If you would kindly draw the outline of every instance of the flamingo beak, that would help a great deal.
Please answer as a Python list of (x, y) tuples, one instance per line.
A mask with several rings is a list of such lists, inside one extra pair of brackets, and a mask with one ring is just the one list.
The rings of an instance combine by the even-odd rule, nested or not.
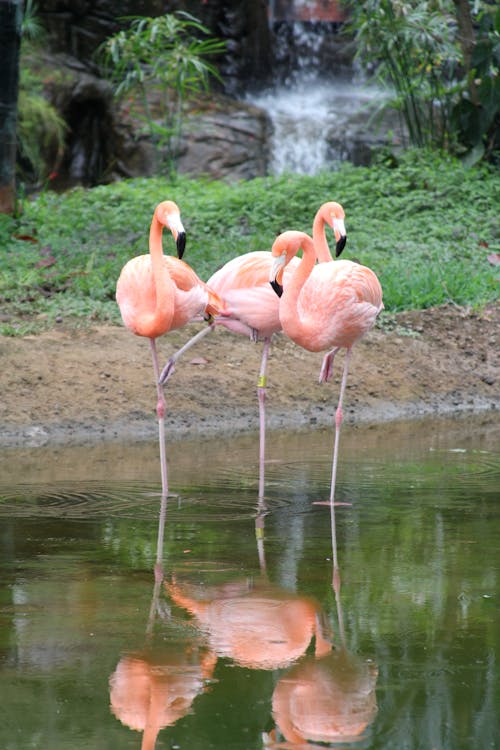
[(282, 278), (283, 270), (285, 266), (286, 262), (286, 253), (282, 253), (281, 255), (273, 257), (273, 263), (271, 268), (269, 281), (271, 286), (278, 297), (281, 297), (283, 293), (283, 286), (280, 280), (278, 280), (278, 277)]
[(346, 244), (347, 239), (345, 235), (340, 237), (336, 244), (336, 257), (340, 256)]
[(335, 234), (336, 240), (336, 257), (340, 256), (346, 244), (347, 238), (345, 226), (343, 219), (338, 218), (334, 217), (333, 222), (333, 229)]
[(178, 213), (172, 212), (164, 215), (163, 223), (171, 230), (176, 242), (177, 254), (179, 259), (182, 259), (186, 244), (186, 233), (180, 217)]
[(275, 280), (271, 280), (270, 283), (271, 286), (278, 297), (281, 297), (283, 293), (283, 287), (280, 283)]
[(184, 252), (186, 244), (186, 235), (185, 231), (183, 231), (178, 233), (176, 240), (176, 244), (178, 259), (182, 259)]

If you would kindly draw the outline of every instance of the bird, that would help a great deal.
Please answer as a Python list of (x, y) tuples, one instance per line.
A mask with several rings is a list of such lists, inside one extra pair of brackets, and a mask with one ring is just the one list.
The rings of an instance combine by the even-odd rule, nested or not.
[(344, 221), (345, 217), (345, 213), (342, 205), (334, 201), (329, 201), (322, 204), (315, 214), (313, 225), (313, 239), (316, 256), (319, 263), (328, 262), (333, 260), (326, 237), (325, 228), (326, 225), (330, 226), (335, 234), (336, 242), (336, 258), (340, 255), (345, 246), (347, 238)]
[[(156, 206), (150, 226), (149, 241), (149, 253), (135, 257), (128, 261), (122, 269), (116, 285), (116, 298), (123, 322), (128, 329), (138, 336), (149, 338), (157, 391), (157, 415), (158, 419), (162, 486), (162, 494), (168, 494), (167, 466), (165, 446), (164, 423), (166, 405), (163, 388), (159, 382), (159, 369), (156, 340), (160, 336), (182, 326), (198, 315), (210, 316), (218, 314), (221, 307), (220, 300), (197, 275), (191, 267), (181, 259), (185, 249), (186, 235), (177, 204), (166, 199)], [(162, 236), (164, 226), (169, 228), (176, 243), (178, 258), (163, 255)]]
[[(353, 345), (372, 328), (378, 315), (383, 308), (381, 285), (375, 273), (367, 267), (349, 260), (336, 260), (315, 264), (316, 252), (313, 240), (307, 233), (292, 230), (280, 234), (273, 243), (271, 253), (274, 259), (269, 282), (280, 298), (279, 309), (280, 322), (284, 333), (295, 343), (312, 352), (325, 352), (319, 376), (319, 383), (327, 382), (332, 374), (334, 356), (344, 347), (346, 352), (338, 403), (335, 415), (335, 435), (329, 505), (333, 508), (334, 500), (340, 430), (343, 419), (342, 407)], [(293, 260), (301, 248), (303, 253), (299, 265), (288, 279), (284, 281), (283, 273), (288, 264)], [(344, 237), (336, 243), (341, 245)]]
[[(263, 348), (257, 386), (259, 409), (259, 496), (263, 495), (264, 483), (265, 434), (265, 403), (267, 380), (267, 364), (270, 345), (272, 335), (281, 330), (279, 318), (279, 301), (269, 285), (269, 276), (272, 264), (272, 257), (270, 251), (253, 251), (233, 258), (208, 279), (207, 285), (222, 301), (222, 307), (207, 328), (201, 330), (170, 358), (161, 373), (159, 382), (164, 385), (173, 373), (177, 359), (188, 349), (213, 330), (217, 326), (222, 326), (235, 333), (247, 336), (254, 341), (263, 341)], [(287, 276), (300, 262), (297, 258), (286, 271)]]
[[(265, 435), (265, 406), (267, 379), (267, 363), (272, 334), (281, 331), (279, 316), (279, 302), (275, 294), (269, 294), (269, 274), (272, 263), (271, 253), (267, 251), (254, 251), (236, 257), (228, 262), (208, 279), (207, 284), (223, 300), (224, 308), (219, 316), (211, 322), (209, 326), (196, 334), (180, 349), (171, 357), (163, 369), (160, 378), (160, 383), (165, 384), (174, 372), (176, 362), (181, 355), (220, 325), (231, 331), (248, 336), (254, 341), (263, 340), (262, 356), (257, 385), (259, 412), (259, 497), (263, 496), (264, 486)], [(323, 204), (317, 211), (313, 224), (313, 235), (319, 261), (324, 262), (332, 260), (324, 229), (327, 223), (333, 230), (337, 239), (336, 252), (337, 256), (341, 253), (346, 241), (346, 235), (344, 223), (344, 210), (340, 204), (331, 201)], [(295, 258), (285, 273), (290, 273), (300, 262)]]

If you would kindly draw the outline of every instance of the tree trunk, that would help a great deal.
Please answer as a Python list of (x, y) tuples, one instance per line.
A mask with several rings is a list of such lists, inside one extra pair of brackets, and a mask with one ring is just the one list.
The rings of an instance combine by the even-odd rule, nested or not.
[(0, 213), (13, 213), (15, 208), (16, 131), (19, 66), (19, 57), (21, 38), (22, 6), (22, 0), (0, 0), (0, 48), (2, 56), (2, 64), (0, 68)]
[(456, 11), (456, 15), (459, 32), (459, 36), (469, 88), (471, 100), (476, 106), (479, 105), (479, 100), (476, 86), (472, 75), (471, 66), (472, 54), (476, 43), (476, 39), (470, 7), (469, 0), (453, 0)]

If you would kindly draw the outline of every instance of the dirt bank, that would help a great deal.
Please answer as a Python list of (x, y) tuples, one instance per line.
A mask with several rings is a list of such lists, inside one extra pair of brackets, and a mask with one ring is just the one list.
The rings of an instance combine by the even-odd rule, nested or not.
[[(83, 330), (63, 326), (37, 336), (18, 338), (0, 338), (1, 361), (0, 446), (78, 444), (114, 439), (137, 440), (154, 438), (157, 432), (155, 414), (156, 399), (148, 342), (119, 327), (100, 326)], [(499, 408), (500, 403), (498, 357), (499, 306), (490, 305), (479, 314), (452, 306), (402, 314), (389, 318), (357, 345), (354, 351), (344, 414), (349, 421), (378, 422), (391, 419)], [(167, 427), (170, 438), (258, 429), (255, 388), (262, 346), (219, 329), (190, 351), (179, 365), (167, 388), (168, 410)], [(270, 357), (267, 406), (269, 428), (332, 423), (343, 359), (339, 358), (333, 382), (320, 386), (317, 381), (322, 356), (305, 352), (280, 335), (275, 340)], [(200, 326), (193, 324), (162, 339), (158, 346), (165, 359)]]

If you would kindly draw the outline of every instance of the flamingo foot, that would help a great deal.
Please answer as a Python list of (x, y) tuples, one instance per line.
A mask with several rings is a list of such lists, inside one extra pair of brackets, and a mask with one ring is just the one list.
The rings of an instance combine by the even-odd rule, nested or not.
[(160, 375), (158, 383), (162, 386), (166, 384), (166, 383), (173, 374), (175, 370), (175, 365), (176, 359), (175, 357), (171, 357), (166, 364), (163, 369)]
[(158, 386), (163, 386), (173, 374), (175, 369), (175, 365), (180, 356), (181, 356), (189, 349), (203, 338), (209, 333), (214, 330), (215, 322), (211, 322), (208, 326), (197, 333), (190, 339), (176, 352), (172, 355), (161, 372), (158, 381)]
[(324, 383), (329, 381), (332, 375), (333, 371), (333, 365), (335, 356), (339, 349), (339, 346), (331, 351), (326, 353), (323, 359), (319, 377), (319, 383)]

